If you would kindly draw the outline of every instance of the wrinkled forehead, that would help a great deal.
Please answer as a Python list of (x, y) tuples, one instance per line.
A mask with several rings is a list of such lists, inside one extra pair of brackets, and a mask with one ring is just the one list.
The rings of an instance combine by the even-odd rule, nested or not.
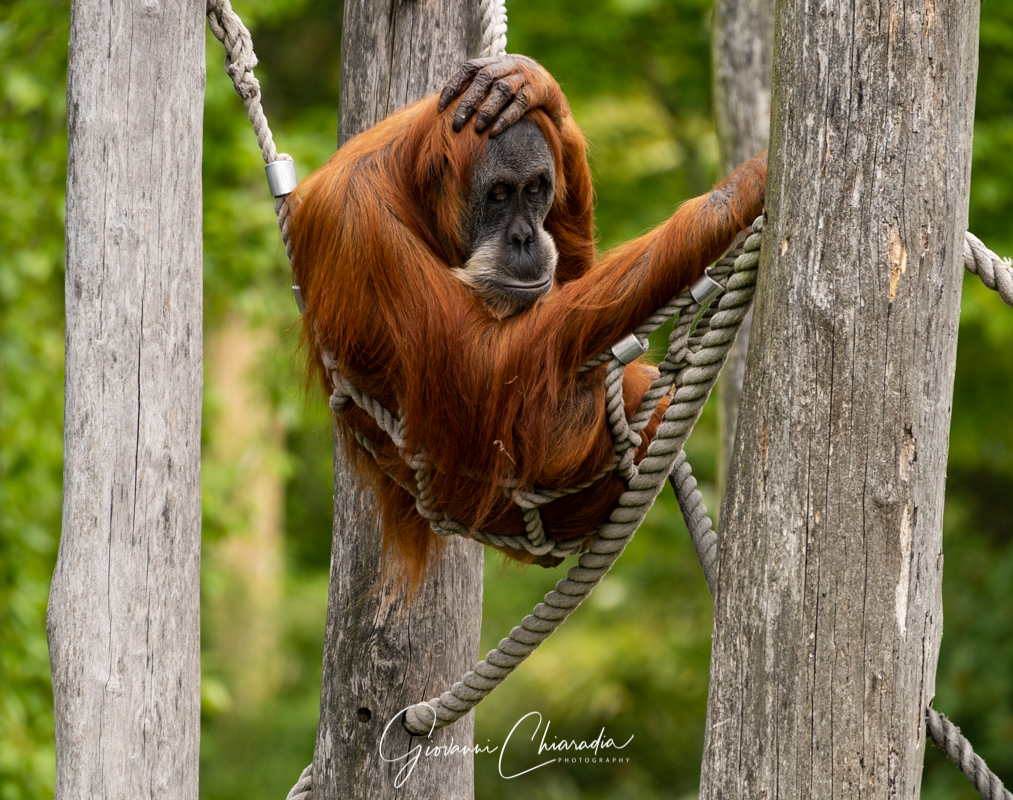
[(538, 172), (547, 172), (554, 179), (555, 168), (550, 148), (539, 126), (527, 118), (522, 118), (498, 135), (488, 140), (486, 151), (486, 164), (495, 171), (505, 170), (519, 177)]

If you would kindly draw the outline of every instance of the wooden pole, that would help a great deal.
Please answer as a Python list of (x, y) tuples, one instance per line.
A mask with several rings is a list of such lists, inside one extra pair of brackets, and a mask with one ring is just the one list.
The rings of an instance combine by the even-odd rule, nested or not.
[(162, 0), (130, 4), (77, 0), (72, 4), (68, 80), (68, 128), (65, 459), (63, 529), (50, 598), (48, 626), (55, 706), (57, 757), (56, 798), (154, 798), (197, 800), (200, 717), (199, 614), (201, 360), (202, 332), (201, 175), (204, 68), (203, 3)]
[[(452, 536), (441, 563), (407, 609), (401, 599), (387, 606), (381, 593), (370, 593), (380, 568), (380, 537), (373, 498), (359, 489), (336, 442), (334, 529), (320, 722), (314, 759), (313, 792), (314, 800), (369, 798), (468, 800), (474, 796), (473, 757), (463, 754), (420, 756), (412, 766), (413, 747), (473, 745), (473, 713), (429, 738), (408, 736), (398, 718), (401, 709), (445, 691), (471, 667), (478, 656), (482, 594), (482, 547)], [(477, 54), (480, 42), (476, 4), (458, 0), (423, 0), (407, 3), (391, 0), (346, 2), (342, 42), (340, 142), (368, 128), (398, 108), (439, 89), (457, 65)]]
[[(738, 166), (768, 148), (774, 7), (773, 0), (715, 0), (712, 34), (712, 68), (715, 117), (724, 175), (730, 174)], [(719, 495), (724, 492), (737, 424), (752, 320), (751, 311), (745, 319), (727, 359), (718, 382), (720, 445), (718, 461), (718, 479)]]
[(902, 4), (884, 0), (777, 3), (767, 216), (750, 355), (729, 486), (722, 511), (721, 565), (716, 608), (701, 798), (918, 798), (925, 740), (924, 710), (932, 699), (941, 631), (942, 511), (961, 279), (961, 243), (966, 226), (977, 59), (978, 3)]

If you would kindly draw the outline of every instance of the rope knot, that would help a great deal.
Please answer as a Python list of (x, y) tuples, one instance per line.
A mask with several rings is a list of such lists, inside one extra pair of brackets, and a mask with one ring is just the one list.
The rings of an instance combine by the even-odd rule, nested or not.
[(260, 91), (259, 81), (252, 72), (252, 68), (256, 66), (255, 57), (252, 64), (247, 65), (235, 62), (226, 64), (225, 70), (233, 81), (237, 94), (245, 101), (259, 95)]

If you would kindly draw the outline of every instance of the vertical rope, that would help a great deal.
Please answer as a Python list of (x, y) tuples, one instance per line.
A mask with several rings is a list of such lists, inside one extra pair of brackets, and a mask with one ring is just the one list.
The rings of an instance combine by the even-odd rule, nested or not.
[(483, 34), (479, 56), (484, 57), (500, 55), (506, 52), (507, 40), (507, 16), (505, 4), (505, 0), (482, 0), (479, 10)]
[(210, 29), (217, 39), (221, 41), (226, 51), (224, 66), (246, 108), (248, 117), (256, 133), (265, 163), (271, 163), (279, 158), (262, 106), (260, 85), (253, 73), (258, 61), (253, 49), (250, 33), (241, 20), (232, 9), (229, 0), (208, 0), (207, 15)]

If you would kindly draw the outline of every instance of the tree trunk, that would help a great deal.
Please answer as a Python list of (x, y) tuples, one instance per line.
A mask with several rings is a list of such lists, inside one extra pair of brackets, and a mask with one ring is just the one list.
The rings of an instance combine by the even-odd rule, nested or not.
[[(728, 175), (740, 164), (767, 149), (769, 134), (770, 99), (774, 5), (773, 0), (715, 0), (712, 40), (712, 64), (715, 117), (724, 174)], [(737, 425), (752, 318), (751, 312), (744, 320), (735, 343), (729, 353), (718, 383), (720, 444), (718, 460), (718, 479), (719, 497), (724, 489)]]
[[(472, 666), (478, 654), (482, 595), (482, 546), (451, 536), (442, 561), (408, 607), (399, 599), (388, 605), (382, 592), (372, 592), (380, 570), (380, 536), (373, 497), (356, 487), (338, 442), (335, 461), (335, 514), (320, 720), (314, 760), (314, 799), (380, 798), (465, 800), (474, 796), (472, 757), (464, 754), (425, 756), (427, 746), (473, 745), (473, 713), (428, 739), (409, 736), (401, 726), (399, 711), (443, 692)], [(462, 0), (421, 0), (414, 2), (346, 3), (342, 47), (340, 142), (373, 125), (393, 111), (440, 88), (456, 66), (479, 52), (477, 7)], [(414, 769), (406, 755), (414, 746), (424, 750)]]
[(960, 291), (962, 234), (966, 226), (977, 52), (978, 3), (827, 2), (777, 5), (771, 171), (751, 355), (732, 467), (736, 478), (725, 497), (701, 797), (918, 798), (922, 768), (926, 706), (932, 699), (941, 628), (941, 522)]
[(72, 8), (68, 78), (68, 128), (65, 461), (62, 539), (51, 591), (48, 623), (55, 706), (57, 755), (56, 798), (157, 798), (197, 800), (200, 717), (199, 618), (201, 356), (201, 149), (204, 72), (204, 9), (201, 3), (166, 0), (129, 4), (76, 0)]

